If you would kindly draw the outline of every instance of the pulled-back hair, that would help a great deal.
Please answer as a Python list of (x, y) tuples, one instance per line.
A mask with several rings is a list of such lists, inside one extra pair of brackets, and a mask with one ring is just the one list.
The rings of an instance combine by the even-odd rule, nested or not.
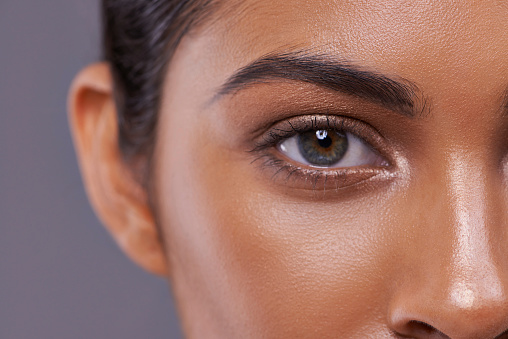
[(118, 115), (120, 149), (127, 161), (139, 155), (151, 155), (156, 136), (156, 127), (163, 83), (168, 63), (173, 55), (182, 38), (203, 19), (204, 15), (210, 13), (212, 0), (102, 0), (103, 40), (103, 48), (104, 58), (110, 65), (114, 83), (114, 92)]

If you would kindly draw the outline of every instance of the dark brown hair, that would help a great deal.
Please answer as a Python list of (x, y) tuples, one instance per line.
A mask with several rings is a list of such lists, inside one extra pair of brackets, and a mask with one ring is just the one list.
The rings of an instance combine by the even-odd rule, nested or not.
[(167, 66), (182, 38), (211, 11), (212, 0), (102, 0), (103, 40), (103, 48), (104, 58), (110, 65), (114, 83), (114, 92), (118, 115), (120, 148), (127, 161), (140, 155), (151, 157), (156, 135), (156, 128), (162, 88)]

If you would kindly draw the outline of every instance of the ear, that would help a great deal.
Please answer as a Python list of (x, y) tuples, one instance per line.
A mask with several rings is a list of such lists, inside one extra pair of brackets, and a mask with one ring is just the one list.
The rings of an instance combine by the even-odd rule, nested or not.
[(90, 201), (100, 219), (126, 254), (134, 261), (147, 270), (160, 275), (167, 275), (166, 261), (162, 244), (148, 202), (147, 193), (136, 179), (131, 169), (123, 160), (118, 143), (118, 130), (116, 110), (113, 97), (113, 87), (109, 66), (105, 63), (90, 65), (77, 75), (71, 87), (68, 104), (70, 125), (86, 190)]

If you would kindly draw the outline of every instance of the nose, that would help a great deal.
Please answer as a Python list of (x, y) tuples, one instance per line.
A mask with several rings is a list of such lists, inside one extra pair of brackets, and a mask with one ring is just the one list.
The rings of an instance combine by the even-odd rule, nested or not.
[(422, 217), (413, 229), (417, 230), (409, 240), (413, 249), (403, 261), (405, 272), (395, 288), (389, 309), (388, 319), (391, 329), (401, 337), (422, 338), (472, 338), (508, 338), (508, 297), (506, 293), (508, 278), (508, 246), (506, 228), (504, 190), (500, 176), (480, 163), (452, 155), (442, 177), (435, 176), (426, 184), (434, 186), (431, 195), (412, 202)]

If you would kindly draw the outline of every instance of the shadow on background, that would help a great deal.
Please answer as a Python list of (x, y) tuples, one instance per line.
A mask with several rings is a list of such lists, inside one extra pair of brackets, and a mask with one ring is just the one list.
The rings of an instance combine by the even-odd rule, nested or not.
[(163, 280), (151, 276), (139, 269), (124, 257), (94, 216), (84, 194), (67, 125), (66, 112), (66, 97), (69, 84), (81, 67), (100, 58), (98, 0), (0, 0), (0, 230), (0, 339), (135, 338), (181, 338), (167, 283)]

